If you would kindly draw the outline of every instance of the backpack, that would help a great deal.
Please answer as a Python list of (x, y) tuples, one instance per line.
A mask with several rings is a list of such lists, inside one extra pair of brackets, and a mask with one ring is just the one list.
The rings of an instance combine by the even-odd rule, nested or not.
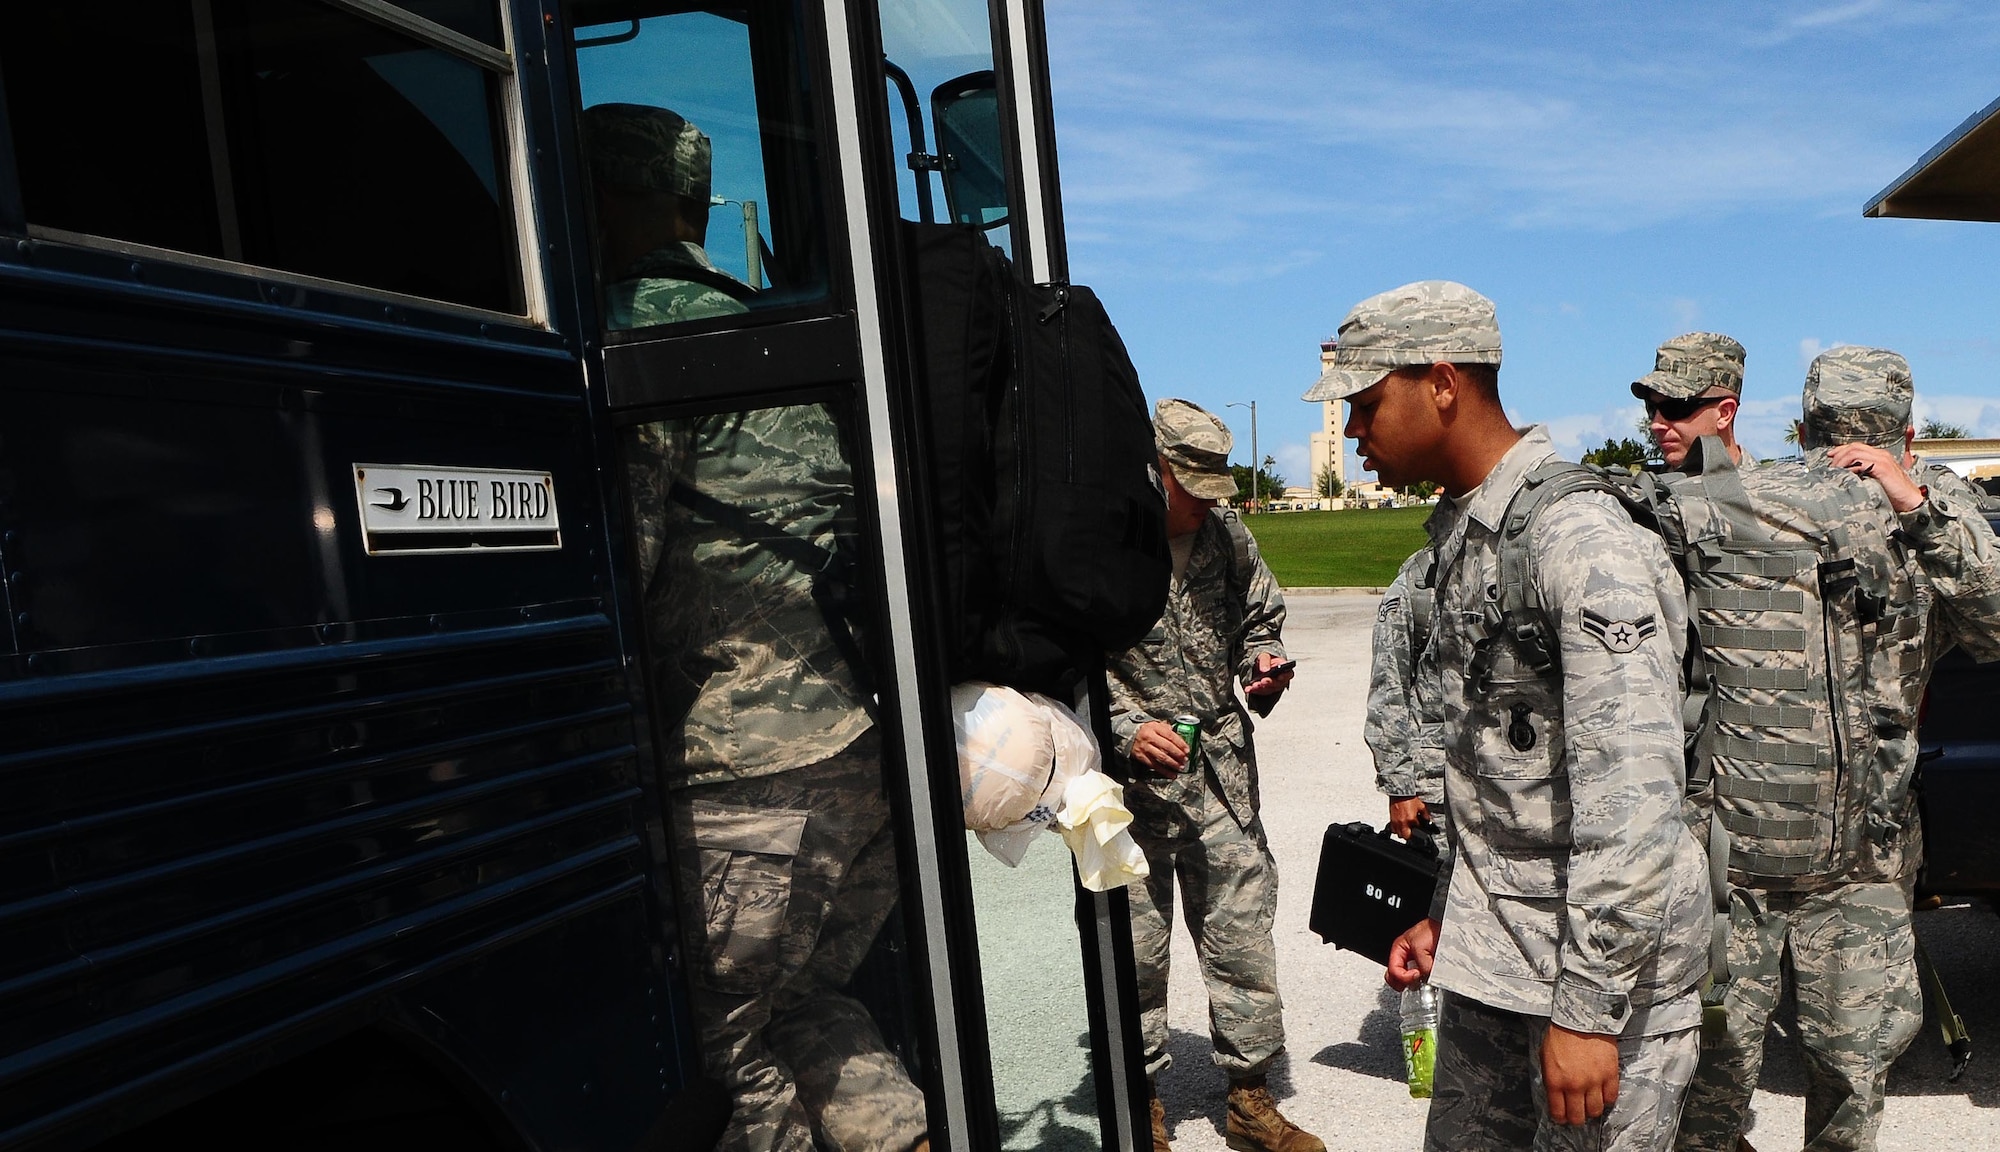
[(903, 223), (916, 292), (918, 405), (927, 436), (931, 517), (940, 547), (950, 676), (954, 682), (977, 679), (1068, 699), (1082, 675), (1142, 639), (1164, 612), (1171, 565), (1151, 418), (1130, 357), (1096, 295), (1083, 286), (1028, 284), (976, 227)]
[(1884, 797), (1877, 744), (1901, 735), (1908, 725), (1881, 689), (1882, 668), (1896, 666), (1894, 649), (1914, 642), (1922, 629), (1912, 579), (1904, 565), (1881, 566), (1853, 544), (1851, 526), (1883, 523), (1879, 507), (1866, 489), (1796, 461), (1739, 470), (1719, 441), (1703, 440), (1690, 454), (1687, 473), (1627, 477), (1554, 460), (1534, 470), (1508, 507), (1499, 552), (1500, 587), (1467, 674), (1476, 685), (1490, 668), (1492, 640), (1509, 634), (1538, 671), (1555, 664), (1558, 650), (1530, 581), (1530, 529), (1543, 508), (1570, 492), (1596, 489), (1618, 497), (1637, 522), (1659, 534), (1683, 578), (1697, 642), (1689, 645), (1684, 726), (1689, 734), (1689, 789), (1707, 790), (1716, 823), (1728, 833), (1727, 867), (1767, 888), (1809, 888), (1859, 861), (1870, 837), (1884, 835), (1897, 799)]
[(1560, 652), (1528, 575), (1530, 529), (1542, 510), (1568, 493), (1595, 489), (1617, 496), (1637, 522), (1659, 534), (1684, 581), (1696, 643), (1688, 644), (1683, 723), (1687, 735), (1689, 823), (1707, 842), (1713, 909), (1709, 975), (1703, 987), (1703, 1031), (1715, 1036), (1724, 1026), (1732, 871), (1774, 890), (1810, 888), (1862, 860), (1869, 836), (1890, 833), (1901, 797), (1890, 796), (1880, 744), (1897, 738), (1899, 717), (1881, 677), (1898, 663), (1895, 650), (1920, 638), (1922, 621), (1906, 566), (1876, 570), (1854, 549), (1848, 525), (1880, 522), (1879, 506), (1855, 483), (1813, 479), (1805, 463), (1783, 463), (1740, 471), (1720, 441), (1709, 436), (1691, 450), (1688, 474), (1626, 476), (1557, 460), (1533, 471), (1508, 507), (1499, 550), (1500, 586), (1467, 674), (1490, 672), (1492, 639), (1511, 634), (1538, 670), (1554, 665)]

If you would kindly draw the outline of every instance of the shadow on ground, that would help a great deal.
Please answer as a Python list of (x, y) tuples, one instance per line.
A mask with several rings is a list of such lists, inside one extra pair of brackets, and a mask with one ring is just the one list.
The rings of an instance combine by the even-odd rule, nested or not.
[[(1158, 1090), (1167, 1115), (1170, 1136), (1174, 1135), (1178, 1125), (1199, 1121), (1204, 1122), (1220, 1137), (1226, 1134), (1228, 1078), (1213, 1062), (1210, 1036), (1173, 1028), (1169, 1033), (1168, 1051), (1174, 1063), (1159, 1079)], [(1281, 1107), (1295, 1092), (1290, 1073), (1290, 1053), (1281, 1053), (1267, 1069), (1267, 1085)]]
[[(1026, 1110), (1012, 1112), (1002, 1109), (998, 1117), (1002, 1149), (1035, 1149), (1050, 1152), (1091, 1152), (1102, 1145), (1097, 1096), (1093, 1075), (1087, 1072), (1065, 1096), (1039, 1101)], [(1076, 1046), (1088, 1053), (1091, 1035), (1086, 1031), (1076, 1037)]]
[(1401, 1044), (1400, 1003), (1399, 994), (1383, 985), (1378, 991), (1375, 1006), (1362, 1020), (1356, 1040), (1326, 1046), (1310, 1058), (1315, 1064), (1397, 1082), (1406, 1080)]

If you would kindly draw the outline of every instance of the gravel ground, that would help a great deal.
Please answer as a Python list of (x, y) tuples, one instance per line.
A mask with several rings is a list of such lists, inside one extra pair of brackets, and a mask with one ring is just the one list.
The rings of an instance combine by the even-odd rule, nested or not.
[[(1286, 646), (1302, 662), (1291, 695), (1257, 731), (1264, 819), (1283, 878), (1276, 935), (1290, 1049), (1271, 1077), (1285, 1113), (1335, 1149), (1375, 1150), (1420, 1147), (1425, 1104), (1409, 1099), (1403, 1078), (1395, 1001), (1373, 962), (1323, 944), (1306, 928), (1319, 842), (1327, 823), (1386, 819), (1386, 804), (1374, 790), (1372, 763), (1361, 739), (1374, 595), (1295, 595), (1291, 597)], [(1946, 1061), (1932, 1021), (1895, 1069), (1880, 1144), (1884, 1152), (2000, 1148), (2000, 1058), (1978, 1056), (1959, 1084), (1945, 1083)], [(1173, 1064), (1160, 1086), (1177, 1152), (1218, 1152), (1223, 1149), (1224, 1081), (1209, 1059), (1205, 1001), (1190, 942), (1177, 931), (1171, 997)], [(2000, 951), (2000, 919), (1985, 905), (1956, 904), (1918, 916), (1919, 932), (1978, 1045), (2000, 1045), (2000, 998), (1989, 975)], [(1803, 1075), (1794, 1051), (1792, 1023), (1780, 1013), (1760, 1087), (1751, 1138), (1764, 1152), (1801, 1146)]]

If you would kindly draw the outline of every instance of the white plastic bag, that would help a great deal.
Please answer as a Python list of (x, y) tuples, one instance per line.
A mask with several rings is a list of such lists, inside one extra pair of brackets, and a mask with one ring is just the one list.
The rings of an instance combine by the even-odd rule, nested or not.
[(1122, 805), (1122, 787), (1099, 772), (1101, 753), (1088, 727), (1070, 708), (1049, 697), (977, 681), (955, 685), (952, 694), (966, 828), (975, 831), (987, 851), (1010, 867), (1017, 866), (1038, 835), (1059, 826), (1077, 858), (1085, 886), (1100, 892), (1147, 875), (1145, 860), (1129, 836), (1130, 813)]
[(1049, 710), (1036, 700), (1013, 689), (977, 681), (953, 686), (952, 697), (965, 827), (982, 832), (1002, 830), (1027, 818), (1053, 784), (1057, 757)]

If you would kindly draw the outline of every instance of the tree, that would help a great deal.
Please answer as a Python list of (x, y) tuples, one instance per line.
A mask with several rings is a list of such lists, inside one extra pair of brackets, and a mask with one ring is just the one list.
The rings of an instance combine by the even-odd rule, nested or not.
[(1582, 463), (1596, 465), (1608, 468), (1631, 469), (1641, 466), (1646, 462), (1650, 454), (1647, 446), (1628, 437), (1614, 441), (1608, 438), (1601, 448), (1586, 451), (1582, 457)]
[(1919, 432), (1919, 437), (1925, 439), (1956, 439), (1969, 438), (1971, 434), (1968, 428), (1961, 425), (1932, 418), (1924, 421)]
[(1438, 491), (1438, 486), (1435, 482), (1428, 480), (1421, 480), (1397, 489), (1400, 494), (1420, 500), (1427, 500)]
[[(1257, 473), (1257, 499), (1267, 501), (1282, 493), (1287, 483), (1284, 477), (1269, 469), (1263, 469)], [(1248, 465), (1232, 465), (1230, 470), (1237, 484), (1237, 496), (1235, 502), (1239, 507), (1248, 506), (1252, 498), (1252, 471)]]
[(1345, 486), (1330, 463), (1320, 469), (1315, 481), (1315, 490), (1321, 497), (1334, 498), (1341, 497)]
[(1784, 442), (1795, 447), (1800, 444), (1801, 428), (1801, 421), (1795, 420), (1790, 423), (1784, 436)]

